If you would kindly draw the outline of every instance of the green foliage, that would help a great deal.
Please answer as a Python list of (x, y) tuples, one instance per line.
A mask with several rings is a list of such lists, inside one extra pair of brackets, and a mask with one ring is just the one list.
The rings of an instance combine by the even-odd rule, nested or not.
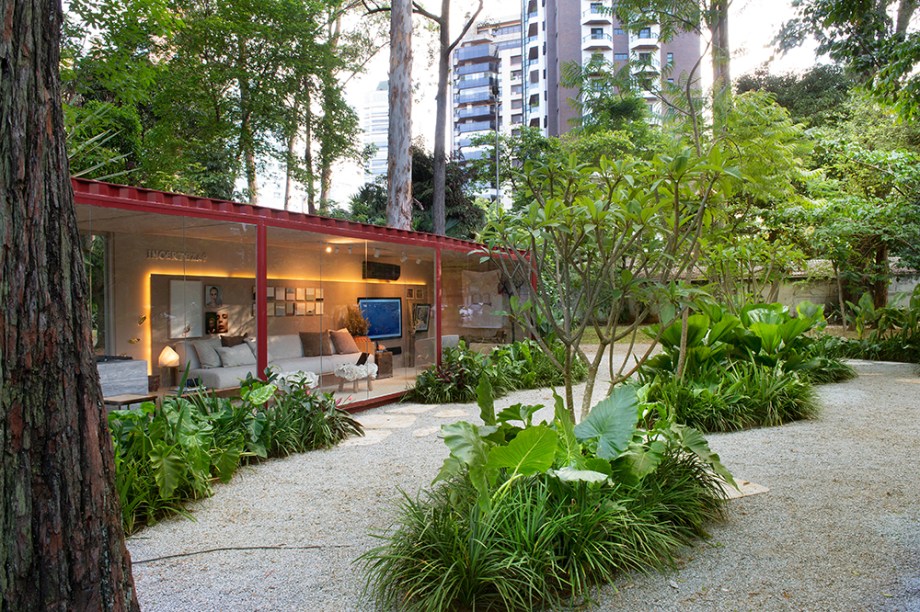
[(817, 65), (803, 73), (770, 74), (765, 67), (760, 67), (753, 72), (739, 77), (734, 84), (738, 93), (756, 90), (770, 93), (778, 104), (787, 109), (793, 122), (815, 127), (836, 122), (839, 118), (847, 113), (845, 106), (849, 98), (854, 82), (838, 65)]
[(783, 49), (794, 48), (810, 37), (818, 41), (818, 54), (827, 54), (859, 78), (863, 86), (876, 97), (894, 104), (905, 119), (914, 119), (920, 112), (920, 78), (917, 68), (920, 63), (920, 33), (908, 26), (915, 22), (920, 5), (910, 0), (882, 0), (878, 2), (855, 2), (851, 0), (794, 0), (796, 16), (784, 24), (777, 41)]
[(903, 307), (894, 306), (876, 307), (868, 293), (863, 295), (857, 304), (849, 303), (855, 328), (859, 336), (857, 340), (848, 340), (840, 338), (827, 339), (825, 349), (828, 354), (844, 357), (916, 363), (920, 363), (920, 286), (917, 286)]
[(160, 406), (147, 402), (137, 408), (109, 412), (109, 426), (114, 442), (117, 491), (123, 512), (123, 522), (126, 532), (131, 533), (169, 514), (183, 511), (184, 502), (211, 496), (213, 480), (228, 482), (242, 461), (282, 456), (330, 446), (353, 434), (364, 435), (360, 424), (338, 408), (331, 395), (313, 393), (303, 379), (289, 378), (279, 382), (282, 386), (251, 380), (241, 388), (241, 398), (223, 399), (200, 394), (190, 397), (165, 397)]
[[(621, 387), (586, 429), (576, 434), (559, 397), (553, 423), (529, 424), (532, 410), (517, 406), (494, 416), (488, 403), (483, 406), (487, 424), (479, 427), (465, 422), (444, 426), (445, 441), (451, 452), (436, 480), (444, 482), (415, 499), (404, 497), (394, 530), (381, 537), (385, 542), (359, 558), (368, 575), (367, 584), (380, 607), (419, 610), (475, 609), (531, 609), (581, 601), (594, 584), (610, 581), (617, 572), (662, 567), (672, 562), (675, 550), (703, 533), (704, 524), (721, 516), (724, 483), (733, 481), (699, 433), (661, 418), (650, 431), (635, 427), (640, 407), (635, 387)], [(604, 459), (593, 452), (601, 441), (609, 456)], [(608, 441), (614, 431), (619, 451)]]
[[(477, 398), (477, 386), (482, 378), (489, 379), (490, 391), (500, 396), (514, 390), (559, 386), (565, 383), (562, 374), (538, 343), (531, 339), (495, 347), (487, 356), (470, 351), (462, 341), (460, 346), (446, 348), (440, 365), (432, 365), (417, 376), (415, 386), (406, 398), (410, 400), (426, 403), (469, 402)], [(584, 380), (587, 370), (587, 364), (579, 358), (573, 368), (577, 380)], [(556, 359), (562, 358), (563, 347), (557, 342), (550, 345)]]
[(781, 304), (747, 304), (738, 317), (728, 313), (724, 307), (714, 304), (702, 304), (700, 313), (689, 316), (683, 374), (679, 373), (681, 330), (679, 322), (661, 330), (662, 353), (648, 361), (640, 371), (640, 380), (647, 384), (648, 400), (658, 402), (665, 413), (674, 415), (677, 421), (708, 431), (729, 431), (758, 426), (769, 426), (815, 416), (817, 408), (811, 383), (836, 382), (854, 376), (853, 370), (828, 353), (825, 344), (806, 334), (822, 329), (825, 324), (822, 307), (804, 301), (798, 306), (795, 318)]

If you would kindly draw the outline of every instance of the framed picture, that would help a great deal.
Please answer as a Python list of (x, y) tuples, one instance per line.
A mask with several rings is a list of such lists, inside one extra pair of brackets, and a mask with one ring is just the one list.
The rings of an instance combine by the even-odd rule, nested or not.
[(294, 301), (296, 298), (296, 289), (293, 287), (287, 287), (285, 290), (285, 295), (284, 299), (288, 301)]
[(315, 289), (313, 288), (305, 288), (305, 299), (309, 301), (313, 301), (315, 298)]
[(413, 328), (415, 332), (424, 332), (428, 331), (431, 305), (429, 304), (415, 304), (413, 307)]
[(275, 288), (272, 286), (270, 286), (266, 288), (266, 296), (267, 300), (274, 300), (275, 298)]
[(315, 291), (315, 300), (320, 301), (324, 299), (324, 290), (321, 288), (316, 288)]
[(302, 287), (298, 287), (295, 291), (296, 298), (295, 298), (297, 302), (302, 302), (306, 299), (305, 296), (305, 289)]
[(222, 334), (229, 333), (229, 308), (222, 308), (217, 311), (217, 333)]
[(324, 313), (324, 302), (320, 301), (314, 303), (314, 309), (313, 311), (315, 315), (323, 315)]
[(307, 313), (307, 306), (306, 302), (299, 301), (295, 303), (295, 315), (300, 316), (305, 316)]
[(169, 339), (197, 337), (202, 336), (204, 329), (203, 286), (201, 281), (170, 280)]
[(291, 301), (292, 302), (285, 302), (285, 315), (289, 316), (293, 316), (295, 313), (295, 302)]
[(426, 298), (426, 289), (423, 287), (419, 287), (415, 289), (415, 298), (418, 300), (425, 300)]
[(218, 313), (215, 311), (205, 312), (205, 333), (209, 335), (213, 335), (218, 333)]
[(217, 285), (206, 285), (204, 294), (205, 298), (205, 307), (209, 309), (215, 309), (223, 306), (222, 291), (221, 287)]
[(286, 302), (275, 302), (275, 316), (281, 317), (285, 316), (285, 306)]
[(413, 288), (409, 287), (406, 291), (406, 295), (407, 299), (414, 299), (415, 292)]

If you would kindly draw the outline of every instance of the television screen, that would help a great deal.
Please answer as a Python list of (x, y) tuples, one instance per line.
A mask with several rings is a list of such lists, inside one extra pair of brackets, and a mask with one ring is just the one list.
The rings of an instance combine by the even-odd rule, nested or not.
[(358, 298), (358, 305), (360, 310), (369, 323), (369, 329), (368, 336), (373, 340), (377, 340), (393, 338), (398, 338), (402, 336), (402, 310), (400, 298)]

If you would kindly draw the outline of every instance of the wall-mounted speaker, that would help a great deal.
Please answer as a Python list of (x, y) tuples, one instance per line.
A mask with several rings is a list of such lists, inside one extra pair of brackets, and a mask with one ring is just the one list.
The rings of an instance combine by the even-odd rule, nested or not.
[(370, 279), (389, 280), (394, 281), (399, 279), (401, 274), (401, 268), (399, 265), (369, 261), (363, 261), (363, 279)]

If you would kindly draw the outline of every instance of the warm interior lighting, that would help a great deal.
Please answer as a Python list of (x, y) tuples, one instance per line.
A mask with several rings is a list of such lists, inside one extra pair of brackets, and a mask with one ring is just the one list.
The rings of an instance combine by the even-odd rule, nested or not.
[(331, 246), (326, 246), (325, 250), (327, 254), (328, 253), (332, 253), (332, 249), (333, 250)]
[(171, 346), (167, 345), (161, 352), (158, 359), (158, 363), (160, 367), (168, 368), (177, 367), (179, 366), (180, 356)]

